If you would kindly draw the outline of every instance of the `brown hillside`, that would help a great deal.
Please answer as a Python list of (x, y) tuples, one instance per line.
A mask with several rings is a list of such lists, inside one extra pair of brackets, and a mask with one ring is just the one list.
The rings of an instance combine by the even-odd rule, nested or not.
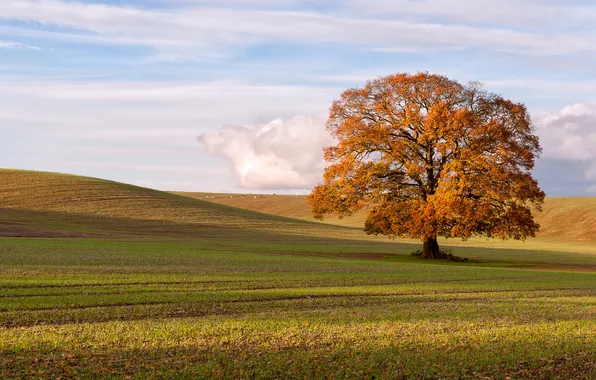
[[(306, 202), (306, 196), (302, 195), (255, 194), (237, 194), (176, 192), (176, 194), (216, 203), (269, 214), (310, 221), (316, 221), (312, 216), (310, 208)], [(335, 216), (328, 216), (322, 221), (325, 223), (358, 228), (362, 227), (366, 218), (365, 213), (359, 213), (352, 216), (340, 219)]]
[(17, 170), (0, 169), (0, 236), (28, 236), (57, 237), (105, 235), (112, 236), (161, 236), (214, 237), (257, 233), (273, 235), (321, 236), (326, 237), (336, 235), (366, 237), (360, 231), (281, 217), (227, 206), (153, 190), (110, 181), (71, 175)]
[[(547, 198), (543, 207), (543, 211), (536, 213), (536, 220), (542, 225), (538, 236), (540, 240), (564, 242), (596, 242), (596, 197), (558, 197), (556, 198)], [(270, 214), (305, 220), (314, 220), (311, 215), (309, 207), (306, 202), (306, 196), (286, 195), (259, 195), (204, 193), (177, 193), (186, 196), (206, 200), (212, 202)], [(341, 219), (330, 216), (323, 221), (332, 224), (354, 227), (362, 227), (366, 216), (364, 212), (360, 212), (352, 216)]]

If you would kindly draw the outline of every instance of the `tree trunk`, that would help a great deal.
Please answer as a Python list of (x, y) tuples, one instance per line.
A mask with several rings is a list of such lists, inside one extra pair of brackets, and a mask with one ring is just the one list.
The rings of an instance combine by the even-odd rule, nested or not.
[(438, 242), (436, 237), (434, 238), (429, 238), (425, 239), (423, 243), (422, 258), (425, 259), (441, 259), (445, 257), (440, 251)]

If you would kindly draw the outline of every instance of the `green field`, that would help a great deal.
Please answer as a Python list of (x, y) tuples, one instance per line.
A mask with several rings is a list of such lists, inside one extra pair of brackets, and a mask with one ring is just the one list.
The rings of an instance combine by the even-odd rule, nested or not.
[(569, 251), (564, 243), (491, 244), (484, 241), (448, 242), (456, 255), (468, 257), (470, 262), (424, 262), (408, 254), (420, 244), (369, 237), (354, 229), (277, 217), (127, 185), (78, 177), (5, 170), (0, 172), (0, 312), (0, 378), (95, 378), (99, 377), (168, 378), (530, 378), (596, 379), (596, 256), (590, 243), (575, 244)]

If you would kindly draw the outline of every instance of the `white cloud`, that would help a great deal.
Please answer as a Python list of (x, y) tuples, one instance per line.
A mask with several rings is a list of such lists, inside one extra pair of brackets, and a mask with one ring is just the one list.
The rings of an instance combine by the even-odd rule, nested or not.
[[(72, 172), (136, 183), (140, 180), (158, 183), (171, 181), (173, 176), (179, 176), (195, 185), (194, 190), (236, 191), (232, 174), (227, 170), (217, 175), (204, 174), (207, 168), (227, 166), (222, 158), (210, 156), (198, 146), (195, 136), (225, 124), (256, 123), (283, 115), (290, 116), (300, 113), (314, 115), (323, 114), (339, 89), (324, 89), (306, 86), (269, 86), (227, 82), (215, 83), (161, 83), (37, 80), (4, 77), (0, 82), (0, 97), (3, 106), (0, 110), (0, 128), (6, 145), (29, 147), (35, 153), (15, 155), (0, 156), (0, 166), (36, 168), (46, 170)], [(301, 140), (305, 151), (310, 149), (299, 129), (291, 129), (286, 135)], [(187, 174), (169, 167), (183, 167)], [(186, 167), (196, 165), (196, 171), (188, 171)], [(279, 148), (283, 142), (278, 140), (274, 145)], [(301, 174), (308, 170), (300, 167)], [(194, 182), (194, 177), (203, 179)], [(321, 151), (318, 145), (316, 155)]]
[(36, 50), (40, 50), (40, 48), (36, 46), (29, 45), (17, 42), (9, 41), (0, 41), (0, 49), (25, 49)]
[(352, 12), (358, 12), (365, 15), (397, 16), (403, 19), (423, 21), (436, 20), (463, 23), (474, 25), (503, 25), (531, 29), (535, 27), (543, 28), (545, 24), (557, 22), (558, 25), (571, 25), (576, 27), (587, 18), (586, 12), (581, 12), (581, 8), (575, 7), (567, 1), (558, 3), (548, 0), (527, 0), (523, 1), (513, 0), (426, 0), (422, 1), (400, 0), (346, 0), (346, 7)]
[(297, 114), (319, 114), (325, 111), (334, 96), (340, 93), (340, 89), (303, 86), (268, 86), (230, 82), (184, 83), (105, 82), (97, 81), (55, 81), (0, 78), (0, 97), (3, 101), (3, 108), (0, 112), (0, 118), (8, 121), (39, 125), (39, 129), (51, 127), (68, 132), (72, 135), (83, 135), (99, 138), (123, 139), (128, 135), (133, 138), (169, 136), (174, 137), (195, 136), (204, 130), (226, 124), (234, 124)]
[[(77, 38), (87, 38), (91, 42), (134, 44), (155, 47), (163, 58), (192, 58), (219, 55), (233, 49), (271, 41), (287, 42), (332, 43), (355, 44), (392, 51), (408, 51), (467, 48), (479, 48), (528, 54), (565, 54), (589, 51), (593, 52), (595, 48), (589, 35), (562, 33), (539, 33), (505, 28), (501, 25), (488, 27), (462, 23), (454, 24), (452, 18), (445, 22), (432, 19), (421, 21), (406, 19), (363, 18), (362, 13), (346, 11), (333, 14), (310, 12), (237, 9), (220, 5), (188, 6), (170, 9), (144, 9), (120, 6), (55, 0), (20, 0), (4, 4), (0, 9), (0, 18), (54, 25), (71, 29), (51, 34)], [(502, 17), (498, 20), (507, 20), (511, 13), (516, 14), (520, 12), (511, 2), (500, 10)], [(414, 9), (413, 2), (403, 2), (406, 8), (412, 8), (410, 13), (424, 13), (433, 16), (432, 7)], [(465, 8), (465, 12), (452, 12), (446, 15), (466, 13), (472, 2), (463, 2), (453, 9)], [(444, 2), (442, 9), (452, 9), (451, 3)], [(539, 9), (551, 9), (541, 4)], [(386, 3), (377, 1), (377, 5)], [(482, 6), (475, 6), (479, 11)]]
[[(219, 132), (207, 132), (199, 139), (206, 145), (209, 154), (226, 157), (229, 161), (241, 187), (255, 189), (302, 188), (310, 188), (320, 181), (324, 166), (324, 162), (320, 153), (321, 147), (330, 145), (334, 142), (324, 130), (322, 119), (309, 120), (301, 116), (290, 120), (276, 120), (267, 124), (241, 127), (235, 126), (222, 127)], [(584, 175), (587, 180), (596, 180), (596, 104), (579, 103), (565, 107), (559, 111), (546, 113), (535, 117), (537, 130), (544, 152), (542, 158), (561, 162), (580, 163), (586, 168)]]
[(228, 158), (241, 187), (253, 189), (309, 189), (318, 183), (322, 177), (324, 166), (322, 147), (332, 144), (332, 138), (326, 131), (324, 127), (324, 119), (304, 116), (297, 116), (289, 120), (277, 119), (265, 124), (250, 126), (225, 126), (216, 132), (207, 132), (200, 136), (199, 140), (205, 145), (209, 154), (222, 156)]
[(544, 153), (543, 158), (572, 162), (580, 162), (587, 163), (587, 169), (584, 176), (588, 179), (596, 180), (596, 104), (579, 103), (565, 107), (559, 111), (547, 113), (536, 117), (537, 130)]
[[(588, 79), (594, 72), (596, 7), (583, 0), (558, 1), (548, 0), (419, 0), (154, 0), (150, 2), (70, 0), (0, 0), (0, 49), (10, 58), (2, 63), (0, 81), (0, 130), (8, 148), (31, 146), (32, 154), (11, 153), (0, 158), (12, 162), (60, 166), (68, 162), (123, 162), (128, 165), (172, 163), (182, 167), (195, 164), (204, 167), (221, 165), (225, 156), (234, 163), (241, 186), (311, 186), (321, 177), (308, 175), (306, 166), (317, 167), (323, 160), (308, 161), (278, 136), (300, 132), (286, 125), (298, 124), (290, 118), (297, 114), (321, 115), (346, 86), (360, 86), (373, 77), (403, 71), (430, 70), (461, 80), (494, 78), (485, 82), (488, 91), (503, 91), (505, 97), (524, 102), (534, 111), (555, 109), (579, 101), (586, 103), (542, 116), (539, 131), (545, 151), (544, 156), (578, 168), (574, 175), (596, 161), (595, 142), (589, 127), (592, 119), (587, 102), (596, 100), (596, 82)], [(237, 145), (249, 153), (228, 152), (229, 145), (213, 158), (198, 150), (195, 136), (223, 125), (245, 125), (249, 127), (226, 127), (219, 131), (219, 139), (245, 139)], [(257, 153), (256, 144), (265, 122), (282, 116), (276, 137), (263, 137), (266, 153)], [(320, 154), (321, 141), (310, 141), (314, 126), (296, 145)], [(44, 47), (38, 60), (21, 61), (25, 49), (38, 49), (24, 42)], [(148, 180), (174, 181), (138, 168)], [(420, 54), (382, 55), (373, 51), (425, 52)], [(123, 168), (98, 166), (96, 172), (111, 174)], [(596, 164), (585, 175), (596, 177)], [(165, 64), (161, 60), (186, 60), (190, 61)], [(237, 169), (247, 161), (254, 169)]]
[(516, 79), (506, 79), (486, 80), (481, 82), (486, 86), (484, 87), (495, 88), (501, 88), (521, 90), (526, 90), (530, 89), (545, 93), (557, 92), (590, 94), (596, 97), (596, 81), (590, 80), (561, 81), (541, 78), (518, 78)]

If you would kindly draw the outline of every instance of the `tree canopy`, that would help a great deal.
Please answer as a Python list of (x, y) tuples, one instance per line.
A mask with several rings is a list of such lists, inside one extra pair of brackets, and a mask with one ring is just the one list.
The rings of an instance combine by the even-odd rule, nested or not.
[(308, 199), (315, 217), (320, 218), (329, 213), (345, 216), (363, 208), (369, 211), (364, 230), (370, 234), (380, 234), (392, 237), (407, 236), (423, 240), (423, 258), (441, 258), (437, 236), (465, 239), (475, 235), (519, 239), (534, 236), (540, 226), (533, 220), (532, 209), (539, 209), (545, 196), (530, 172), (541, 149), (526, 107), (485, 91), (479, 83), (461, 84), (444, 76), (425, 73), (412, 74), (401, 73), (371, 80), (362, 88), (348, 89), (331, 105), (327, 128), (338, 143), (323, 150), (330, 165), (325, 170), (323, 183), (314, 188)]

